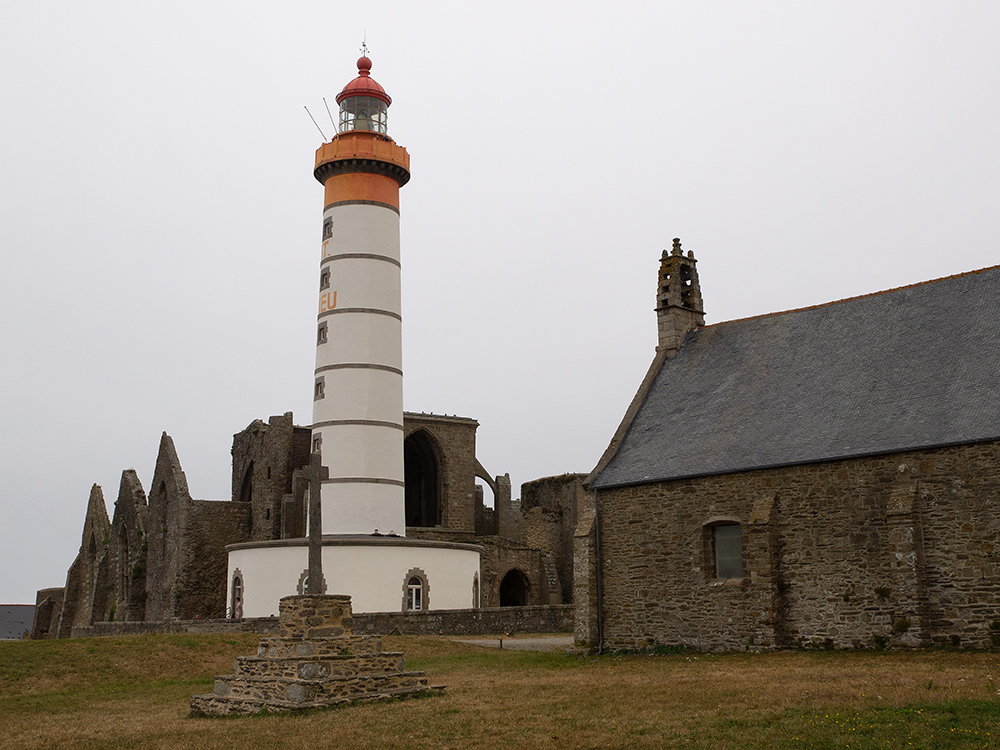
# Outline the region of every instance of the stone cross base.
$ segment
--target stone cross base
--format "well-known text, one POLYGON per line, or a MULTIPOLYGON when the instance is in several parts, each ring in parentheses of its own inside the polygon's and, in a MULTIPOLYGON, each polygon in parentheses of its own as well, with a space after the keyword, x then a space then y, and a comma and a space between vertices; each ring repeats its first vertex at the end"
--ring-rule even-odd
POLYGON ((405 672, 403 653, 382 652, 380 636, 352 636, 352 613, 350 597, 341 595, 307 595, 286 597, 280 600, 280 636, 261 638, 256 656, 237 657, 233 675, 216 677, 214 693, 193 696, 190 703, 192 715, 256 714, 263 711, 278 712, 330 706, 344 703, 401 698, 444 690, 444 686, 429 686, 424 672, 405 672))

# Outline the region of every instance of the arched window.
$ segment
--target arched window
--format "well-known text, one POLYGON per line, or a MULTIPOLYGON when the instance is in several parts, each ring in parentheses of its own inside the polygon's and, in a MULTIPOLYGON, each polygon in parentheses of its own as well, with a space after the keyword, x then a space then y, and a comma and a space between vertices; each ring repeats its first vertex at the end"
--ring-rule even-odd
POLYGON ((415 431, 404 440, 404 485, 406 526, 411 527, 428 527, 440 525, 440 497, 439 464, 432 437, 423 429, 415 431))
POLYGON ((129 566, 129 544, 126 524, 122 523, 119 529, 117 548, 118 562, 119 598, 127 604, 130 597, 131 582, 132 572, 129 566))
POLYGON ((244 474, 243 480, 241 484, 241 488, 239 498, 240 502, 251 502, 253 493, 253 478, 254 462, 251 461, 244 474))
POLYGON ((423 599, 422 595, 423 587, 422 582, 418 577, 413 577, 409 579, 407 586, 407 610, 423 610, 423 599))
POLYGON ((420 568, 413 568, 407 574, 404 580, 402 607, 403 611, 421 611, 429 609, 429 586, 426 574, 420 568))
MULTIPOLYGON (((300 595, 304 595, 308 594, 309 578, 309 574, 308 567, 301 572, 296 591, 300 595)), ((320 594, 327 594, 327 583, 325 579, 325 574, 321 577, 320 594)))
POLYGON ((233 577, 232 586, 231 607, 230 611, 232 619, 242 619, 243 614, 244 592, 242 574, 238 568, 233 577))

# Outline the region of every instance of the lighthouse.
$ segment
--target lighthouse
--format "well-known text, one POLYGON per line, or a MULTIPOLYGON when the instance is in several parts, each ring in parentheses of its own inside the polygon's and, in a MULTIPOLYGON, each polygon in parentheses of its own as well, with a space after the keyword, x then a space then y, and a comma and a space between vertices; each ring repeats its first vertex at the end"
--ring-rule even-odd
MULTIPOLYGON (((313 391, 312 452, 322 454, 313 479, 321 484, 322 511, 320 549, 323 581, 315 588, 325 593, 350 595, 354 613, 476 608, 480 600, 480 546, 472 544, 406 536, 401 315, 400 188, 409 181, 409 154, 388 135, 387 113, 392 99, 371 76, 372 61, 366 55, 357 60, 358 73, 338 95, 337 135, 316 150, 314 175, 323 187, 322 231, 317 271, 316 350, 313 391)), ((243 617, 264 617, 278 612, 281 598, 306 592, 309 570, 308 539, 295 537, 228 545, 228 602, 241 597, 243 617)), ((301 500, 289 496, 291 506, 301 500)))
POLYGON ((399 189, 409 181, 409 154, 388 135, 387 114, 392 99, 370 75, 372 61, 365 55, 357 61, 358 74, 336 97, 338 108, 337 136, 317 149, 314 176, 324 186, 322 236, 318 273, 319 280, 312 434, 313 452, 320 452, 330 475, 322 485, 323 534, 405 534, 405 501, 404 488, 399 206, 399 189))

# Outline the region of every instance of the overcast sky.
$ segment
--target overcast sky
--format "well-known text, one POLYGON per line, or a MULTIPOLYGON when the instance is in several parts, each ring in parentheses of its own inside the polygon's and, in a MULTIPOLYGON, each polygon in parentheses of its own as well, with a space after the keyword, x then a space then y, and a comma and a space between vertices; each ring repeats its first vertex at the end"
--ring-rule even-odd
POLYGON ((405 409, 477 418, 479 459, 492 474, 510 473, 514 487, 540 476, 591 470, 610 440, 654 353, 657 258, 676 235, 697 255, 708 323, 816 304, 997 264, 1000 189, 1000 2, 941 1, 721 2, 432 2, 149 3, 56 1, 6 4, 0 26, 0 290, 2 429, 0 433, 0 602, 33 602, 36 588, 61 586, 79 546, 89 489, 98 482, 112 515, 122 469, 135 467, 148 492, 161 430, 173 437, 194 498, 229 498, 231 436, 254 419, 293 410, 297 425, 310 423, 322 190, 311 174, 320 137, 302 105, 332 134, 324 107, 355 74, 362 36, 367 33, 373 76, 392 96, 388 132, 411 153, 412 181, 401 191, 405 409))

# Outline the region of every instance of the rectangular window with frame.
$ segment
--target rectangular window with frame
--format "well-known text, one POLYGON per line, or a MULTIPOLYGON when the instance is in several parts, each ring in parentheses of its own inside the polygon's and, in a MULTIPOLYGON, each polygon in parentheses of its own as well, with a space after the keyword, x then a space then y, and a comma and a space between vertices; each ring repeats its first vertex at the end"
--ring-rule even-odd
POLYGON ((715 578, 722 579, 743 578, 742 553, 742 541, 741 528, 739 524, 725 524, 712 527, 715 570, 715 578))

